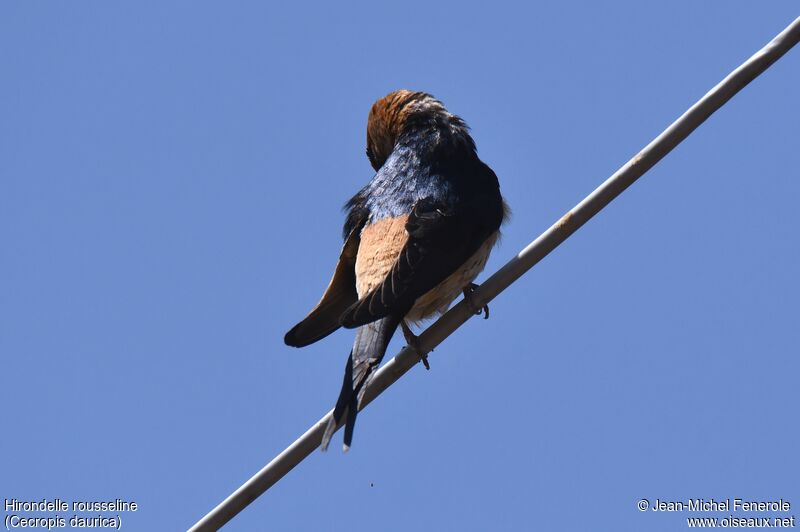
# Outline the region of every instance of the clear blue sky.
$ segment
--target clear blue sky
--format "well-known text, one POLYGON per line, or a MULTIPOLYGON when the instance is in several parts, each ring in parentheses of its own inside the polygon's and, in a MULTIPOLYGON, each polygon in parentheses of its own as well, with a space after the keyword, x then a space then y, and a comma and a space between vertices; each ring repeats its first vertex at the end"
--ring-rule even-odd
MULTIPOLYGON (((333 406, 353 331, 341 331, 302 351, 283 346, 282 336, 320 297, 339 251, 343 202, 373 175, 364 153, 366 113, 375 99, 399 87, 430 91, 472 126, 480 156, 495 169, 514 214, 486 270, 494 271, 640 149, 697 99, 798 15, 797 2, 710 2, 428 3, 276 4, 260 2, 1 2, 0 15, 0 332, 2 420, 0 498, 130 499, 141 507, 123 523, 127 530, 184 530, 247 479, 333 406)), ((797 201, 800 196, 800 53, 797 48, 752 84, 646 176, 492 304, 490 321, 472 320, 431 355, 432 371, 416 368, 360 416, 351 453, 315 453, 231 523, 226 530, 684 530, 686 514, 639 513, 637 499, 737 498, 790 500, 800 518, 798 403, 800 266, 797 201)))

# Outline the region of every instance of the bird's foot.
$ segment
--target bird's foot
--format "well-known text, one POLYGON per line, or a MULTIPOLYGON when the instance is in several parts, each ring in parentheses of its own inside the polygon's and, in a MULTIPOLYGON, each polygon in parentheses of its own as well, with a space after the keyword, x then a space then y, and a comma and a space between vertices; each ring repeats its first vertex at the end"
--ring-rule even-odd
POLYGON ((426 370, 430 370, 430 365, 428 361, 427 354, 423 354, 419 344, 419 337, 413 333, 405 321, 403 319, 400 323, 401 329, 408 346, 412 348, 416 353, 420 355, 421 360, 426 370))
POLYGON ((469 309, 476 315, 480 315, 483 313, 485 319, 489 319, 489 310, 488 303, 478 308, 475 304, 472 297, 473 292, 480 286, 475 283, 471 283, 463 289, 464 298, 469 309))

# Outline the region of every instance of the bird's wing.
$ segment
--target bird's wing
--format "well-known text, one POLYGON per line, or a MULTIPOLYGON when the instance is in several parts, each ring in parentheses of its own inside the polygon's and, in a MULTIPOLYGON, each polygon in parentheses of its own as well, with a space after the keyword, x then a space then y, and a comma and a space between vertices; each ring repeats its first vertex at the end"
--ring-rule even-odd
POLYGON ((352 229, 345 242, 338 261, 332 278, 325 292, 316 307, 299 323, 286 334, 284 340, 287 345, 297 347, 302 347, 320 340, 340 327, 340 317, 347 309, 357 301, 358 297, 356 290, 355 269, 355 263, 360 241, 361 226, 352 229))
MULTIPOLYGON (((403 316, 412 308, 415 300, 439 284, 463 264, 498 227, 486 218, 487 207, 497 198, 490 196, 481 195, 448 210, 443 203, 427 198, 420 200, 415 204, 404 225, 405 241, 388 272, 370 291, 343 312, 340 323, 350 329, 391 315, 403 316)), ((359 251, 359 261, 362 253, 375 255, 364 244, 359 251)), ((362 240, 366 242, 371 226, 367 225, 363 230, 362 240)), ((384 239, 382 244, 379 238, 377 246, 388 245, 389 239, 384 239)))

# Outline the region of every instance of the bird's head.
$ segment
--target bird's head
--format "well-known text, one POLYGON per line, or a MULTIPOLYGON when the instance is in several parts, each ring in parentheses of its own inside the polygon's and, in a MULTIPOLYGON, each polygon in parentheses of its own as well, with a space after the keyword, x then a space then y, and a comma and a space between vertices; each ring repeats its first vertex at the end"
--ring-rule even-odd
POLYGON ((399 137, 413 126, 447 126, 447 129, 456 129, 464 133, 472 145, 466 125, 461 119, 447 111, 442 103, 427 93, 402 89, 393 92, 376 101, 369 112, 367 131, 367 155, 373 168, 378 171, 392 152, 399 137))

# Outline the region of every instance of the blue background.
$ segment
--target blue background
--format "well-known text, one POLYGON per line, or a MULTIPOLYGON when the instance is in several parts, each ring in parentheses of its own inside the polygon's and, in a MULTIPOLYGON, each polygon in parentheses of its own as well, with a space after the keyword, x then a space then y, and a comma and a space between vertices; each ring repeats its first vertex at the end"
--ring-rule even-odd
MULTIPOLYGON (((262 2, 5 2, 0 5, 0 331, 2 420, 0 498, 135 499, 141 509, 122 517, 127 530, 181 530, 189 527, 315 422, 335 401, 353 332, 344 330, 302 351, 283 346, 282 335, 316 303, 329 278, 341 244, 342 204, 373 175, 364 153, 366 115, 373 100, 401 87, 430 91, 472 126, 481 157, 495 169, 514 214, 481 279, 512 257, 799 14, 796 2, 570 2, 542 4, 431 2, 270 5, 262 2)), ((684 530, 686 514, 639 513, 636 500, 740 497, 753 500, 789 499, 800 517, 798 443, 798 197, 800 193, 800 50, 791 51, 608 208, 493 302, 490 321, 472 320, 431 354, 432 371, 415 368, 361 415, 351 452, 341 454, 339 434, 329 454, 315 453, 229 524, 228 530, 684 530)))

